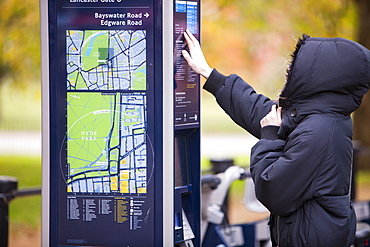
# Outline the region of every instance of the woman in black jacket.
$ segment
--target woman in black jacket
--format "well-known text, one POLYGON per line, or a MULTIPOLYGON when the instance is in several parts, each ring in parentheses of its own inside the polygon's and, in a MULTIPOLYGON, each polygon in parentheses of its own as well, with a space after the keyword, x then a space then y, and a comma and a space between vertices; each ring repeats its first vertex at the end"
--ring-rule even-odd
POLYGON ((355 42, 341 38, 315 38, 304 35, 298 42, 292 57, 292 61, 287 72, 287 80, 278 100, 274 101, 254 91, 252 87, 236 75, 224 76, 216 70, 209 67, 203 55, 198 42, 190 33, 185 34, 191 54, 183 50, 183 55, 193 70, 207 79, 204 88, 215 96, 218 103, 235 122, 259 139, 251 152, 251 172, 255 185, 256 196, 271 212, 270 221, 271 237, 274 246, 298 247, 302 246, 315 247, 348 247, 353 242, 356 228, 356 218, 349 196, 352 165, 352 121, 349 115, 360 106, 362 98, 370 88, 370 51, 355 42))

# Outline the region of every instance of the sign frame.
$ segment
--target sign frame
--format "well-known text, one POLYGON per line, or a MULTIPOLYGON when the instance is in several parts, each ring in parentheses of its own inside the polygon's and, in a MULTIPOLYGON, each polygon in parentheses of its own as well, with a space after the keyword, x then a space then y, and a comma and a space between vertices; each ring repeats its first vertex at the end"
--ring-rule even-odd
MULTIPOLYGON (((174 147, 173 142, 174 137, 173 128, 173 121, 174 117, 173 110, 173 90, 168 90, 173 88, 173 0, 152 0, 155 2, 153 11, 158 19, 162 19, 162 22, 155 21, 156 23, 154 32, 156 37, 154 45, 158 51, 154 55, 156 69, 163 72, 156 74, 154 91, 157 96, 156 102, 161 102, 162 106, 156 115, 155 121, 162 122, 156 128, 155 145, 158 150, 161 150, 161 155, 157 155, 153 158, 156 165, 161 164, 163 165, 157 177, 154 185, 156 192, 160 191, 162 200, 156 200, 155 205, 157 217, 156 216, 155 237, 154 242, 156 246, 169 246, 173 245, 174 241, 173 231, 174 227, 174 192, 173 194, 174 183, 173 179, 163 179, 173 177, 174 170, 173 165, 173 151, 174 147)), ((53 110, 50 105, 55 99, 50 93, 51 73, 50 58, 53 48, 49 49, 51 45, 56 45, 54 40, 50 37, 50 32, 56 32, 57 27, 53 20, 49 20, 50 7, 48 3, 52 0, 40 0, 41 41, 42 75, 42 238, 41 242, 42 246, 47 246, 54 245, 58 235, 58 219, 54 218, 56 207, 62 206, 56 204, 50 205, 55 200, 59 198, 50 187, 57 185, 58 178, 54 178, 55 172, 52 174, 53 158, 50 146, 53 139, 50 134, 59 126, 53 126, 51 116, 53 110)))

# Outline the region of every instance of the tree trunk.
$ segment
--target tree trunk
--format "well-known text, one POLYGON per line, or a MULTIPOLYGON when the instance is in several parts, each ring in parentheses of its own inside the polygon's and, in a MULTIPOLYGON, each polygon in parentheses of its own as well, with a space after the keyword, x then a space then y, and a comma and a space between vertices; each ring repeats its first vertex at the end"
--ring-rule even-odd
MULTIPOLYGON (((370 170, 370 111, 370 93, 367 93, 364 97, 362 103, 360 107, 354 114, 354 140, 358 141, 361 146, 358 159, 358 168, 363 169, 370 170)), ((357 5, 358 9, 359 22, 358 37, 358 42, 370 49, 370 0, 356 0, 357 5)))

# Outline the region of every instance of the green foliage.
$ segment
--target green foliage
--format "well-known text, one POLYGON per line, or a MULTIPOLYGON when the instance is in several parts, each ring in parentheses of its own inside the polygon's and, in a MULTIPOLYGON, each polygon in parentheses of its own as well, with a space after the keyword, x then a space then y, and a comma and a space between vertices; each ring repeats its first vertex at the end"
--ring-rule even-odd
MULTIPOLYGON (((288 53, 292 50, 297 36, 304 32, 316 36, 340 36, 354 39, 357 14, 354 1, 348 0, 319 0, 314 3, 309 0, 297 0, 293 1, 281 0, 202 0, 202 22, 203 46, 210 63, 226 73, 238 73, 255 83, 258 89, 266 89, 267 93, 275 97, 284 80, 285 63, 289 58, 288 53)), ((0 5, 0 82, 5 78, 11 78, 15 83, 26 85, 30 82, 29 78, 39 78, 40 70, 40 41, 39 0, 20 0, 1 0, 0 5)))
MULTIPOLYGON (((277 0, 202 0, 202 45, 204 53, 210 66, 216 68, 223 74, 238 74, 256 89, 256 91, 275 100, 285 82, 285 74, 286 66, 289 62, 291 53, 294 49, 297 38, 303 33, 318 37, 329 37, 340 36, 345 38, 356 39, 357 12, 355 2, 350 0, 320 0, 313 2, 309 0, 297 0, 293 1, 277 0)), ((202 94, 202 120, 203 132, 240 132, 244 130, 234 124, 216 104, 214 98, 207 93, 202 94)))
POLYGON ((370 187, 370 171, 368 170, 362 170, 357 173, 357 178, 356 176, 357 183, 365 185, 370 187))
POLYGON ((224 0, 202 0, 202 45, 206 56, 211 66, 215 67, 225 74, 237 73, 255 87, 259 91, 271 97, 276 97, 285 80, 285 70, 289 60, 290 53, 294 48, 297 37, 304 33, 318 37, 327 37, 340 36, 346 38, 354 39, 356 26, 356 9, 353 1, 347 0, 320 0, 313 2, 309 0, 298 0, 294 1, 280 0, 234 0, 230 1, 224 0))
POLYGON ((1 0, 0 3, 0 80, 2 83, 5 78, 10 79, 18 85, 26 85, 34 81, 35 78, 39 78, 40 74, 40 42, 39 1, 35 0, 1 0))

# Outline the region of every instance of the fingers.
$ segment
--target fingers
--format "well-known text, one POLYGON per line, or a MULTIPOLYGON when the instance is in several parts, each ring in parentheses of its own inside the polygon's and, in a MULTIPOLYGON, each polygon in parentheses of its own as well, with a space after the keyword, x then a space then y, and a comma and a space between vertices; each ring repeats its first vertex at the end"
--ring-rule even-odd
POLYGON ((193 43, 190 37, 189 38, 189 34, 186 32, 184 32, 184 36, 187 44, 190 50, 194 47, 193 44, 193 43))
POLYGON ((282 107, 278 107, 276 111, 277 119, 277 120, 281 125, 282 120, 282 116, 281 118, 282 114, 282 107))
POLYGON ((185 32, 185 38, 187 39, 188 43, 191 43, 195 45, 200 43, 198 41, 193 34, 187 29, 185 32))
POLYGON ((193 36, 189 30, 186 30, 186 32, 184 32, 184 36, 187 42, 188 47, 190 51, 184 50, 183 49, 182 54, 185 59, 188 63, 191 68, 197 73, 201 75, 206 79, 211 75, 212 69, 208 64, 204 56, 199 43, 197 39, 193 36))
POLYGON ((184 36, 187 42, 190 52, 191 52, 196 48, 200 48, 200 46, 199 42, 192 33, 188 30, 187 29, 185 33, 184 31, 184 36))
POLYGON ((261 119, 260 124, 262 128, 266 126, 280 126, 282 122, 281 113, 282 110, 281 107, 277 107, 274 103, 271 108, 271 110, 265 117, 261 119))
POLYGON ((185 59, 188 63, 189 65, 192 64, 192 59, 190 55, 186 50, 182 50, 182 54, 185 59))
POLYGON ((185 33, 184 31, 184 36, 187 42, 187 45, 189 49, 189 52, 185 50, 183 50, 182 54, 188 62, 188 64, 190 60, 189 60, 195 51, 194 51, 195 49, 194 42, 191 37, 195 38, 187 29, 185 33))

